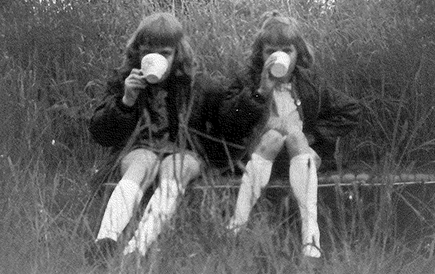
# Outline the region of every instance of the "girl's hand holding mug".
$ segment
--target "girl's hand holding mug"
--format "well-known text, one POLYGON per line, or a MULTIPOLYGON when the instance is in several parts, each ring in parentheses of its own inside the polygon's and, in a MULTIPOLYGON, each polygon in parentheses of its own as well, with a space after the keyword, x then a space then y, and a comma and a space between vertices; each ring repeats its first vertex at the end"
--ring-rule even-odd
POLYGON ((145 79, 145 77, 143 73, 140 69, 132 69, 132 70, 129 76, 128 76, 125 81, 124 94, 122 101, 125 105, 129 106, 133 106, 134 105, 139 94, 139 93, 147 87, 147 83, 145 79))
POLYGON ((266 95, 270 95, 277 84, 278 80, 278 79, 272 76, 270 72, 270 69, 276 60, 276 57, 272 56, 271 57, 267 59, 263 67, 261 78, 260 88, 258 92, 261 94, 266 95))
MULTIPOLYGON (((280 51, 276 51, 268 57, 264 64, 261 79, 260 93, 270 94, 278 83, 284 83, 288 81, 291 74, 294 68, 291 57, 287 53, 280 51), (289 68, 293 65, 293 68, 289 68)), ((294 57, 293 63, 297 60, 294 57)))
POLYGON ((265 62, 262 73, 259 93, 265 94, 266 95, 271 94, 273 90, 278 84, 286 81, 285 77, 288 73, 288 68, 290 60, 289 56, 283 52, 278 51, 270 55, 265 62))

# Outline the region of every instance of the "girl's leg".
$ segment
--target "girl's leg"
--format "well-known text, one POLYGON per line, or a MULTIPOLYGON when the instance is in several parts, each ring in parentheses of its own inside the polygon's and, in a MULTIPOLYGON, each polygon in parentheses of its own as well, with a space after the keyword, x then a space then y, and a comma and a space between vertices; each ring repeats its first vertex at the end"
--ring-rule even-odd
POLYGON ((169 156, 162 161, 159 172, 160 176, 160 184, 151 198, 147 206, 133 238, 129 242, 124 251, 124 255, 137 250, 144 256, 151 244, 155 241, 162 230, 163 226, 172 216, 175 213, 177 200, 180 195, 183 195, 186 187, 189 182, 200 175, 200 160, 190 154, 178 154, 169 156))
POLYGON ((284 144, 285 137, 275 130, 270 130, 262 136, 259 144, 251 157, 250 161, 246 165, 239 191, 234 214, 227 228, 232 229, 237 233, 240 227, 248 222, 249 215, 252 209, 259 197, 262 189, 266 186, 269 181, 271 174, 273 162, 276 157, 282 148, 284 144))
POLYGON ((117 241, 119 236, 127 225, 132 217, 134 212, 135 206, 137 206, 141 200, 145 190, 149 187, 156 177, 158 169, 158 158, 153 152, 143 149, 136 149, 127 154, 121 163, 121 171, 122 177, 112 193, 107 205, 101 224, 99 232, 97 236, 97 240, 108 238, 117 241))
POLYGON ((320 159, 316 152, 309 147, 304 136, 289 136, 286 141, 286 145, 290 156, 290 164, 289 171, 290 183, 295 197, 298 203, 299 207, 302 225, 301 226, 303 250, 302 251, 305 256, 313 257, 317 258, 321 256, 320 249, 320 234, 317 221, 317 194, 318 186, 317 169, 320 165, 320 159))

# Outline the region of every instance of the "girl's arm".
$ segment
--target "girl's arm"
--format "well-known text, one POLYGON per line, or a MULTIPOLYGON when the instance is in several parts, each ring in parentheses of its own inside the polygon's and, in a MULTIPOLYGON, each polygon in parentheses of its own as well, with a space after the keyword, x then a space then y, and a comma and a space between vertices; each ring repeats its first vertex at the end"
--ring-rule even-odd
POLYGON ((319 90, 320 104, 320 108, 314 130, 315 134, 322 139, 335 143, 336 138, 344 136, 354 129, 359 124, 359 116, 361 111, 361 107, 357 100, 332 87, 328 86, 327 88, 322 88, 319 90))
POLYGON ((306 129, 304 126, 304 131, 310 135, 310 143, 314 143, 326 141, 331 144, 335 144, 337 137, 341 137, 346 135, 358 125, 361 108, 357 100, 336 89, 331 86, 324 80, 322 81, 316 73, 306 70, 298 70, 296 75, 297 85, 297 90, 303 102, 302 108, 304 115, 304 120, 306 123, 306 129))
POLYGON ((271 94, 261 94, 254 88, 247 86, 235 85, 231 86, 219 108, 219 124, 223 135, 229 141, 241 144, 243 139, 247 138, 250 139, 256 128, 264 125, 269 114, 269 107, 271 98, 271 94))
POLYGON ((265 63, 262 69, 261 78, 259 87, 255 84, 245 78, 237 78, 230 87, 226 97, 219 110, 219 123, 225 137, 233 142, 239 143, 242 139, 246 143, 251 144, 254 139, 258 137, 258 130, 261 130, 269 116, 272 94, 275 87, 280 82, 270 76, 270 69, 276 58, 269 58, 265 63))
POLYGON ((325 139, 331 141, 335 140, 338 137, 344 136, 347 134, 357 126, 359 122, 359 117, 361 110, 360 104, 353 98, 343 93, 332 87, 328 87, 327 89, 320 90, 320 110, 315 127, 315 131, 321 135, 325 139))
POLYGON ((221 101, 221 95, 223 91, 222 86, 219 85, 210 78, 203 75, 199 76, 197 74, 195 81, 193 95, 194 97, 193 104, 190 115, 188 118, 189 134, 194 147, 201 155, 206 155, 209 148, 213 146, 214 142, 209 137, 220 138, 218 130, 214 122, 218 107, 221 101))
POLYGON ((104 147, 120 146, 126 143, 129 137, 134 130, 140 116, 137 105, 134 105, 130 107, 126 105, 121 101, 124 93, 123 88, 123 81, 119 80, 114 82, 109 82, 106 96, 104 99, 96 109, 91 120, 89 130, 95 140, 104 147))
POLYGON ((200 150, 201 154, 216 164, 223 165, 228 165, 228 155, 233 159, 238 160, 242 154, 246 151, 255 130, 263 121, 268 113, 268 96, 259 94, 258 92, 242 85, 234 85, 227 89, 223 84, 208 80, 200 82, 207 83, 196 90, 195 102, 192 113, 189 120, 189 124, 193 138, 195 147, 200 150))

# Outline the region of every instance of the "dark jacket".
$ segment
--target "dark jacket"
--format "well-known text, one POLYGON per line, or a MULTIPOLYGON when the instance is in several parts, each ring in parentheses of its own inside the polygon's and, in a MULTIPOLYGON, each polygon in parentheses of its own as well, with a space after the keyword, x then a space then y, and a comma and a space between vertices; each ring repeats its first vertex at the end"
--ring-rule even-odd
POLYGON ((266 98, 247 89, 235 92, 224 87, 204 74, 197 74, 192 89, 189 80, 170 82, 160 88, 167 91, 165 99, 166 104, 156 108, 155 105, 163 102, 156 96, 162 91, 149 85, 146 90, 141 92, 135 104, 131 108, 121 103, 124 92, 124 81, 127 75, 118 74, 108 82, 105 98, 97 108, 92 118, 89 130, 96 141, 103 146, 112 147, 114 152, 119 152, 129 141, 134 145, 143 145, 151 149, 161 150, 167 144, 173 144, 180 147, 180 142, 184 144, 187 149, 195 151, 210 165, 218 167, 228 166, 242 157, 246 152, 246 148, 249 144, 256 126, 267 114, 266 98), (140 132, 130 140, 145 110, 147 111, 150 123, 145 123, 143 118, 140 132), (178 120, 181 112, 188 123, 181 135, 179 130, 184 128, 184 121, 178 120), (189 109, 189 102, 193 97, 193 106, 189 109), (166 114, 167 121, 161 121, 166 114), (185 142, 181 142, 181 138, 185 138, 185 142))
MULTIPOLYGON (((163 87, 167 92, 166 101, 168 121, 153 131, 150 136, 150 129, 144 130, 135 138, 139 140, 159 139, 166 138, 172 143, 178 144, 180 136, 186 137, 187 148, 196 151, 210 166, 223 167, 232 166, 238 160, 249 157, 248 153, 252 151, 252 146, 261 133, 262 127, 267 120, 269 113, 269 103, 270 97, 265 97, 257 93, 258 87, 254 86, 247 78, 239 77, 228 88, 214 81, 205 74, 196 75, 192 90, 189 80, 172 82, 163 87), (188 128, 185 135, 179 134, 180 124, 178 113, 185 113, 191 97, 194 101, 191 111, 186 117, 188 121, 188 128)), ((315 141, 312 145, 323 161, 333 156, 337 137, 346 135, 357 125, 360 107, 356 100, 321 82, 309 71, 296 68, 295 73, 296 92, 300 98, 304 125, 304 132, 313 136, 315 141)), ((113 147, 116 152, 125 145, 135 129, 144 109, 149 109, 155 102, 149 91, 142 92, 133 107, 127 107, 121 101, 124 91, 124 81, 126 76, 119 75, 109 82, 106 97, 102 103, 98 106, 91 121, 90 131, 97 142, 104 146, 113 147)), ((153 116, 150 110, 151 122, 159 122, 159 115, 153 116)))
POLYGON ((114 151, 118 151, 126 145, 140 121, 140 131, 133 141, 133 145, 144 145, 150 147, 162 148, 166 143, 178 143, 179 113, 186 109, 191 97, 190 83, 190 79, 179 77, 162 85, 149 85, 144 91, 140 93, 134 105, 130 107, 123 104, 122 99, 124 92, 124 81, 128 75, 120 73, 116 73, 107 83, 106 95, 102 102, 98 105, 91 120, 89 129, 94 139, 103 146, 108 147, 112 147, 114 151))
POLYGON ((353 98, 334 88, 318 78, 315 74, 310 71, 297 68, 295 71, 295 80, 296 92, 300 98, 303 118, 303 130, 305 134, 314 136, 314 142, 310 145, 319 155, 323 160, 327 160, 333 156, 337 138, 345 136, 358 125, 361 108, 360 104, 353 98))
POLYGON ((200 92, 196 95, 193 110, 189 120, 189 127, 193 142, 195 147, 210 165, 218 168, 233 167, 237 161, 247 156, 255 139, 259 136, 259 130, 268 117, 268 112, 269 98, 263 96, 257 93, 257 90, 252 90, 248 88, 244 88, 238 89, 231 86, 230 88, 220 85, 214 87, 212 81, 203 78, 197 81, 200 92))
MULTIPOLYGON (((303 130, 305 134, 314 137, 314 142, 310 145, 319 155, 322 159, 322 163, 326 164, 332 161, 334 166, 335 164, 333 157, 337 138, 346 135, 358 125, 361 108, 358 102, 354 99, 327 84, 326 82, 319 79, 316 74, 309 70, 296 67, 294 73, 293 81, 294 81, 296 93, 301 102, 299 108, 303 121, 303 130)), ((234 81, 231 90, 236 93, 239 92, 246 92, 247 89, 253 92, 259 89, 259 83, 254 83, 250 81, 250 77, 244 76, 234 81)))

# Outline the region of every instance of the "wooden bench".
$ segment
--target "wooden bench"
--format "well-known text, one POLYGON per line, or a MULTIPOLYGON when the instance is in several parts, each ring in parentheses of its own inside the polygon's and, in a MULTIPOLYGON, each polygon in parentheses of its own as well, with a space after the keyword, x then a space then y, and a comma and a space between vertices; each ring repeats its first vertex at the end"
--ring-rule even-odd
MULTIPOLYGON (((356 173, 349 172, 341 174, 334 172, 336 173, 324 174, 319 174, 318 177, 319 188, 343 186, 380 186, 390 184, 398 186, 422 184, 428 185, 435 184, 435 173, 405 173, 399 174, 375 175, 364 172, 356 173)), ((195 184, 191 187, 194 189, 231 188, 238 188, 240 184, 241 178, 230 177, 225 180, 225 183, 218 181, 214 185, 195 184)), ((291 186, 284 180, 277 180, 268 184, 267 188, 287 188, 291 186)))

